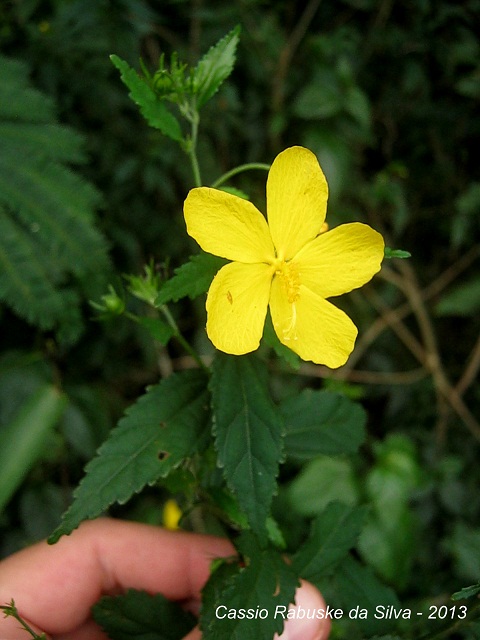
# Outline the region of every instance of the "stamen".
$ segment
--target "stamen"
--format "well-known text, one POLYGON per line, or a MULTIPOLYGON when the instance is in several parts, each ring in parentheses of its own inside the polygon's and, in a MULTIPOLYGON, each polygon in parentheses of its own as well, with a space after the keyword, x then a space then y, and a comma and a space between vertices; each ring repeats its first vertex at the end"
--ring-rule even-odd
POLYGON ((297 316, 295 303, 292 303, 291 308, 292 306, 292 314, 290 318, 290 323, 287 328, 283 329, 282 333, 285 341, 290 341, 293 337, 293 341, 298 339, 296 332, 296 320, 297 316))
POLYGON ((280 277, 288 302, 292 304, 297 300, 299 296, 300 280, 298 271, 294 263, 282 261, 277 267, 275 274, 280 277))

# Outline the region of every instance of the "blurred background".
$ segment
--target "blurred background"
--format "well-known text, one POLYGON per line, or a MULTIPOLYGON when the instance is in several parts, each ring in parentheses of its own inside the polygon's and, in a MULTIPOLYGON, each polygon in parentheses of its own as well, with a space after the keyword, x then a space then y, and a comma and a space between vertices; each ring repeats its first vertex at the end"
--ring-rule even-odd
MULTIPOLYGON (((198 154, 206 185, 226 171, 245 162, 271 162, 280 150, 297 143, 316 152, 331 187, 327 220, 331 226, 354 220, 367 222, 384 234, 388 246, 411 252, 410 260, 390 260, 370 285, 340 301, 359 327, 358 344, 348 364, 336 373, 304 363, 295 375, 273 377, 279 396, 290 386, 335 389, 359 401, 367 413, 367 442, 357 457, 312 460, 292 479, 287 471, 275 506, 292 549, 302 537, 306 524, 331 498, 374 505, 357 552, 405 599, 449 593, 480 579, 480 380, 480 176, 477 156, 480 143, 480 1, 432 0, 399 3, 392 0, 230 0, 3 0, 0 13, 0 557, 51 533, 67 505, 88 461, 122 413, 148 385, 184 363, 184 353, 176 347, 160 348, 142 327, 121 316, 102 323, 88 302, 104 296, 110 283, 122 297, 123 274, 142 275, 145 264, 153 264, 163 278, 198 249, 183 230, 182 203, 193 180, 185 153, 172 141, 146 126, 108 57, 114 53, 136 68, 156 69, 160 55, 178 51, 180 58, 192 64, 238 23, 242 28, 236 67, 224 86, 202 111, 198 154)), ((188 338, 207 355, 202 299, 172 308, 188 338)), ((113 511, 114 515, 162 523, 162 497, 154 490, 113 511)), ((249 171, 231 182, 263 208, 265 173, 249 171)))

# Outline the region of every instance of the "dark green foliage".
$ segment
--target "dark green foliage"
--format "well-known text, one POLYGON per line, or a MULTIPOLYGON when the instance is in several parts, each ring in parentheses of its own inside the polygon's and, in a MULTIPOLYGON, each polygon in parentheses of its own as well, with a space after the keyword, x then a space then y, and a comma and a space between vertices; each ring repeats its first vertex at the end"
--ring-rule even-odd
POLYGON ((169 112, 165 104, 158 98, 153 90, 149 86, 145 80, 141 79, 135 71, 129 67, 127 63, 115 55, 111 55, 111 60, 114 65, 121 73, 121 78, 124 83, 130 90, 130 98, 140 106, 140 111, 147 121, 149 125, 160 130, 163 134, 177 141, 182 140, 182 135, 180 125, 176 118, 169 112))
POLYGON ((282 615, 275 615, 278 607, 282 607, 281 611, 286 611, 293 600, 298 581, 295 573, 275 550, 260 547, 254 536, 246 532, 237 541, 237 548, 245 566, 239 568, 235 563, 232 570, 227 566, 222 572, 222 567, 213 573, 206 588, 203 601, 205 614, 202 618, 201 629, 205 640, 222 640, 227 636, 235 640, 270 640, 275 632, 280 633, 283 628, 284 620, 282 615), (232 620, 228 616, 228 608, 236 612, 240 610, 253 611, 253 618, 246 616, 232 620), (268 614, 261 616, 255 615, 260 609, 268 614), (215 614, 218 606, 222 607, 219 615, 215 614))
POLYGON ((96 621, 112 640, 128 640, 138 638, 142 640, 180 640, 192 629, 195 623, 194 616, 186 612, 177 604, 171 602, 159 594, 153 596, 141 591, 128 590, 126 594, 114 597, 104 597, 98 601, 93 608, 93 614, 96 621))
POLYGON ((365 508, 351 508, 339 502, 330 502, 324 511, 312 522, 310 536, 305 544, 293 557, 292 566, 296 573, 304 579, 314 583, 321 583, 322 578, 327 574, 331 573, 344 558, 349 550, 355 546, 365 519, 365 508))
POLYGON ((115 502, 122 504, 148 484, 152 484, 160 478, 165 476, 185 459, 204 449, 207 443, 209 421, 208 402, 205 375, 197 371, 188 371, 183 373, 175 374, 153 387, 131 407, 107 440, 100 448, 97 455, 86 467, 86 474, 74 494, 74 502, 64 516, 62 523, 52 535, 49 542, 54 543, 62 535, 68 534, 84 520, 97 517, 115 502))
POLYGON ((282 443, 283 423, 281 415, 271 398, 267 384, 266 372, 261 362, 254 356, 246 356, 236 357, 218 353, 214 363, 211 385, 215 442, 218 453, 218 462, 222 469, 229 487, 235 495, 246 514, 251 527, 258 535, 265 536, 266 521, 275 489, 275 480, 278 474, 279 462, 282 457, 282 443))
POLYGON ((193 299, 206 292, 210 285, 213 278, 218 271, 226 262, 224 259, 206 253, 202 253, 191 257, 185 264, 175 270, 174 276, 162 285, 158 296, 155 301, 156 305, 161 305, 172 301, 176 302, 182 298, 187 296, 193 299))
POLYGON ((82 139, 78 134, 56 122, 52 100, 31 87, 28 80, 28 68, 22 63, 0 56, 0 138, 2 142, 0 156, 0 298, 30 323, 44 329, 56 329, 61 340, 72 342, 77 338, 81 328, 79 287, 96 293, 94 286, 104 284, 108 265, 105 240, 95 227, 95 210, 101 201, 98 191, 69 168, 69 164, 85 160, 82 139))
POLYGON ((363 442, 365 438, 365 431, 366 415, 362 407, 342 395, 324 391, 314 391, 307 389, 300 394, 286 399, 281 403, 280 408, 285 424, 285 445, 286 455, 298 460, 306 460, 311 459, 321 454, 330 454, 354 453, 363 442))

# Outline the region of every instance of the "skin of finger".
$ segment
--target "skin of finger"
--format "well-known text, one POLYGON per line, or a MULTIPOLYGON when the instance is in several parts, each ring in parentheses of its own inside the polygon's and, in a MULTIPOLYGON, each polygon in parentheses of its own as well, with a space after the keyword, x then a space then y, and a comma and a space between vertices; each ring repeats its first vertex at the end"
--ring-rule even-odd
MULTIPOLYGON (((331 622, 325 619, 310 618, 306 616, 297 619, 295 617, 286 620, 283 633, 279 636, 275 635, 275 640, 327 640, 330 634, 331 622)), ((301 585, 297 590, 295 600, 295 604, 289 608, 299 610, 300 606, 304 610, 310 612, 326 609, 326 604, 320 592, 311 584, 302 580, 301 585)))
MULTIPOLYGON (((73 630, 79 631, 89 618, 91 606, 104 594, 114 595, 128 588, 142 589, 152 593, 158 592, 173 600, 199 599, 200 589, 208 578, 211 560, 235 554, 231 543, 225 539, 184 532, 174 532, 147 525, 106 519, 101 519, 82 524, 79 529, 52 546, 42 542, 9 557, 0 564, 0 602, 8 602, 13 598, 21 615, 39 628, 57 638, 80 640, 87 635, 70 635, 73 630)), ((7 633, 6 621, 0 620, 0 633, 2 637, 7 633)), ((87 636, 92 640, 106 637, 98 634, 87 636)), ((7 620, 11 630, 11 620, 7 620)))

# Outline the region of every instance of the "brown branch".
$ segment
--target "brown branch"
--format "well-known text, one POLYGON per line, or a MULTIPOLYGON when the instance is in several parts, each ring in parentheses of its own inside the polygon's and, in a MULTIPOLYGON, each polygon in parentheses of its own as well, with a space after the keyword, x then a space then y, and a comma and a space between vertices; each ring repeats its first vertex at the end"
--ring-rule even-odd
POLYGON ((476 380, 478 372, 480 369, 480 334, 471 353, 468 364, 456 386, 455 389, 459 396, 462 396, 471 384, 476 380))
MULTIPOLYGON (((423 300, 427 301, 433 297, 438 295, 467 268, 471 265, 480 254, 480 246, 476 246, 471 249, 443 272, 431 283, 424 288, 421 293, 423 300)), ((352 370, 355 365, 361 358, 367 349, 383 331, 389 328, 390 324, 380 315, 358 339, 355 349, 350 358, 346 366, 341 370, 346 372, 352 370)), ((409 300, 397 307, 391 312, 398 323, 412 312, 412 307, 409 300)), ((388 267, 384 267, 377 276, 396 285, 402 290, 401 281, 393 275, 394 272, 388 267)))
POLYGON ((272 108, 274 113, 278 113, 282 108, 284 97, 285 82, 292 59, 304 36, 314 16, 320 5, 321 0, 310 0, 305 9, 298 22, 294 28, 280 54, 276 72, 273 77, 272 94, 272 108))

